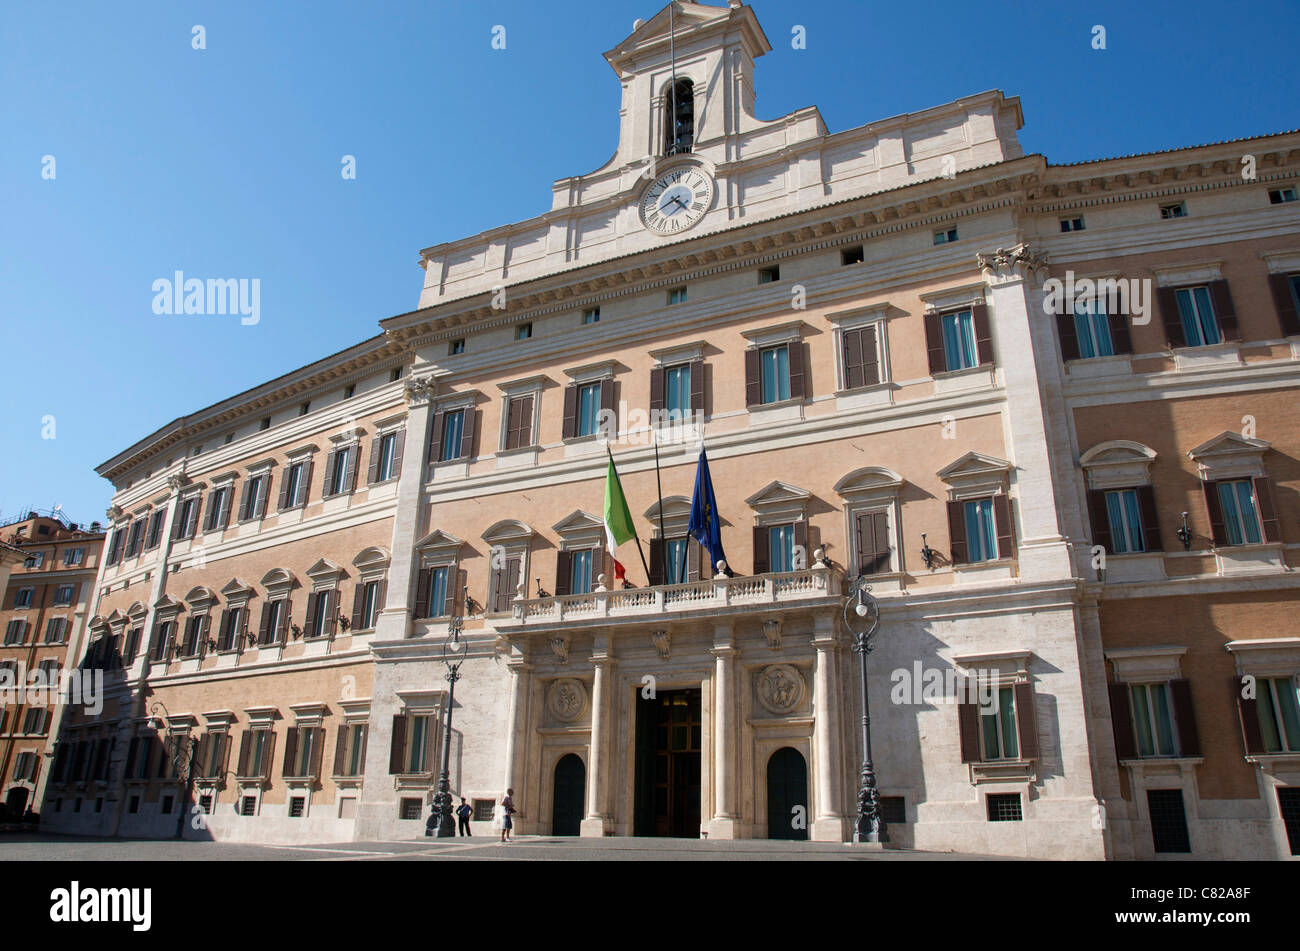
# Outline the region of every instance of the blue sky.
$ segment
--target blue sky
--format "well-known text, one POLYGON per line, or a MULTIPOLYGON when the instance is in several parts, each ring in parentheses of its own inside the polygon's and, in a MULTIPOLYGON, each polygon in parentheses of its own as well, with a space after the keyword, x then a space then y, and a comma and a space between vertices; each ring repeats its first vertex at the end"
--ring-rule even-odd
MULTIPOLYGON (((615 147, 620 86, 601 55, 661 7, 650 0, 587 2, 151 2, 6 4, 0 22, 0 313, 7 366, 0 430, 0 520, 58 503, 73 520, 101 519, 112 490, 93 468, 164 423, 377 333, 377 320, 415 308, 422 275, 416 266, 418 249, 548 210, 551 181, 603 165, 615 147), (260 320, 154 315, 152 282, 177 270, 192 276, 260 278, 260 320), (342 156, 356 156, 356 180, 340 176, 342 156), (190 47, 195 23, 206 27, 206 50, 190 47), (506 50, 490 47, 496 24, 506 26, 506 50), (54 179, 41 177, 46 155, 54 156, 54 179)), ((910 3, 754 1, 774 50, 756 63, 757 112, 765 119, 816 103, 833 132, 995 87, 1023 99, 1023 148, 1062 163, 1268 133, 1298 126, 1294 42, 1300 17, 1296 0, 1261 0, 1244 4, 937 0, 910 3), (807 50, 790 48, 795 24, 806 29, 807 50), (1093 26, 1106 29, 1106 50, 1092 49, 1093 26)))

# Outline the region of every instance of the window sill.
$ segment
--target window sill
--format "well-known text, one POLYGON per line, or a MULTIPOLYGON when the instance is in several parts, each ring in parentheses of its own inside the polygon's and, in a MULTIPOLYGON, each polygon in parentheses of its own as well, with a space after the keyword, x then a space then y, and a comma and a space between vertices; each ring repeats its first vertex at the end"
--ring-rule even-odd
POLYGON ((893 392, 899 387, 891 381, 887 381, 849 390, 835 391, 837 402, 837 411, 854 410, 893 404, 893 392))
POLYGON ((1035 760, 988 760, 968 764, 970 768, 971 782, 975 784, 994 782, 1022 781, 1028 782, 1033 780, 1036 772, 1035 760))
POLYGON ((434 785, 434 775, 431 771, 426 773, 407 773, 397 774, 393 776, 395 791, 426 791, 434 785))
POLYGON ((1218 368, 1243 364, 1238 341, 1228 341, 1218 344, 1189 347, 1177 347, 1172 350, 1176 371, 1218 368))
POLYGON ((340 789, 359 789, 363 786, 364 780, 364 775, 360 774, 356 775, 343 776, 335 775, 331 777, 335 786, 340 789))
POLYGON ((936 395, 942 395, 974 389, 995 387, 995 365, 988 364, 957 370, 937 372, 932 375, 936 395))
POLYGON ((526 447, 499 450, 496 455, 497 470, 536 466, 541 447, 536 445, 526 447))
POLYGON ((1167 576, 1164 567, 1164 551, 1116 554, 1107 553, 1102 582, 1107 584, 1144 582, 1164 580, 1167 576))
POLYGON ((1106 356, 1086 358, 1082 357, 1064 362, 1067 376, 1073 379, 1094 378, 1129 375, 1132 371, 1132 354, 1106 356))
POLYGON ((566 458, 582 457, 597 454, 607 443, 602 439, 603 433, 594 433, 587 435, 567 438, 563 440, 566 458))
POLYGON ((469 473, 469 457, 462 457, 458 459, 442 461, 430 464, 431 470, 426 482, 439 482, 452 481, 467 478, 469 473))
POLYGON ((1015 578, 1016 560, 1011 558, 955 565, 952 568, 955 584, 977 584, 987 582, 1010 580, 1015 578))
POLYGON ((786 400, 763 404, 757 404, 747 407, 749 414, 749 423, 751 427, 771 425, 801 421, 804 417, 804 406, 806 401, 802 398, 792 398, 786 400))
POLYGON ((252 777, 242 776, 236 776, 235 781, 236 785, 242 790, 246 788, 265 788, 270 785, 270 781, 269 777, 256 776, 252 777))
POLYGON ((1279 542, 1258 543, 1233 546, 1217 546, 1213 551, 1216 559, 1218 575, 1226 575, 1249 573, 1273 573, 1287 570, 1283 555, 1283 545, 1279 542))

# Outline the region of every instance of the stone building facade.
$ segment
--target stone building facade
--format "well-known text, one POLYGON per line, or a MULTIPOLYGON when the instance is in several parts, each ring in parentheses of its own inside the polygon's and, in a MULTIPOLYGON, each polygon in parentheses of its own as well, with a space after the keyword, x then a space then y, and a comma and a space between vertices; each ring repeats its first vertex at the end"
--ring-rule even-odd
POLYGON ((995 91, 833 134, 813 107, 770 121, 755 117, 755 62, 770 46, 750 7, 675 2, 605 54, 623 87, 619 148, 601 169, 555 183, 548 214, 422 251, 423 285, 417 310, 381 320, 379 336, 164 427, 100 467, 117 491, 84 654, 109 674, 105 713, 67 717, 45 799, 50 827, 85 832, 294 841, 418 836, 435 787, 450 706, 450 785, 485 824, 505 788, 514 788, 521 833, 847 839, 856 813, 861 689, 842 606, 851 581, 867 574, 882 622, 869 667, 873 744, 890 839, 901 846, 1039 857, 1286 856, 1300 846, 1294 800, 1300 756, 1288 730, 1300 660, 1290 605, 1297 589, 1296 275, 1300 273, 1295 133, 1061 167, 1019 148, 1020 102, 995 91), (685 536, 700 446, 707 448, 727 558, 721 571, 685 536), (627 544, 616 552, 635 588, 616 585, 602 526, 606 469, 614 458, 647 558, 627 544), (1054 308, 1055 282, 1136 279, 1137 293, 1102 309, 1054 308), (467 648, 451 707, 443 650, 455 617, 467 648))

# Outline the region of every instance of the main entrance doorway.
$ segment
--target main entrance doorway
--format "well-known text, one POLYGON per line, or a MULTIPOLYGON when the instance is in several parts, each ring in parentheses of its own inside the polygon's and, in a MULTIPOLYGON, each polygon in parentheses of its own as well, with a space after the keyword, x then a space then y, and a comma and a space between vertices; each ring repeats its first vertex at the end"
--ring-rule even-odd
POLYGON ((638 697, 636 711, 636 749, 634 835, 699 838, 701 818, 701 689, 693 688, 659 692, 652 698, 638 697))
POLYGON ((555 767, 552 824, 552 836, 579 836, 584 809, 586 782, 585 764, 577 754, 570 753, 561 758, 555 767))

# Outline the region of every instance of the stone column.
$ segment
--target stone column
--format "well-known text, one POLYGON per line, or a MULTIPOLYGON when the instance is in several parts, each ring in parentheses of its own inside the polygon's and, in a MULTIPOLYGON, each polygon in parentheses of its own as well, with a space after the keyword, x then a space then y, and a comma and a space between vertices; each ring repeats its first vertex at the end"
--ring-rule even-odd
POLYGON ((610 756, 609 743, 614 732, 611 728, 608 709, 611 679, 614 675, 615 662, 611 653, 607 636, 596 636, 593 649, 592 662, 594 670, 591 704, 591 728, 588 763, 587 815, 581 823, 580 834, 584 837, 601 837, 610 830, 610 817, 608 809, 608 788, 607 773, 610 756))
POLYGON ((843 733, 839 726, 840 696, 837 659, 838 644, 834 629, 835 619, 831 614, 815 618, 812 645, 815 650, 813 696, 814 718, 813 770, 816 780, 816 797, 809 837, 815 841, 843 842, 848 840, 848 826, 843 807, 843 786, 841 764, 846 754, 842 741, 843 733))
POLYGON ((732 839, 737 838, 739 822, 736 794, 736 759, 738 718, 736 709, 737 697, 735 686, 736 651, 731 624, 720 624, 715 627, 713 655, 715 660, 712 737, 714 757, 713 785, 714 789, 714 814, 708 824, 709 838, 732 839))
POLYGON ((413 605, 412 589, 416 570, 414 547, 420 525, 426 466, 425 455, 436 385, 435 377, 431 374, 406 380, 405 390, 408 412, 406 420, 403 462, 399 480, 394 517, 386 600, 376 624, 375 641, 402 639, 410 635, 413 605))
MULTIPOLYGON (((1017 558, 1020 578, 1028 581, 1073 577, 1068 545, 1062 533, 1059 512, 1061 500, 1055 472, 1045 409, 1044 383, 1060 376, 1060 362, 1051 331, 1034 333, 1034 324, 1051 319, 1041 311, 1041 294, 1033 291, 1037 273, 1046 266, 1043 255, 1035 255, 1023 243, 1012 248, 977 256, 992 295, 992 320, 997 348, 997 364, 1004 380, 1007 409, 1007 442, 1014 467, 1013 481, 1017 495, 1016 529, 1019 539, 1017 558)), ((1067 433, 1057 432, 1054 437, 1065 440, 1062 458, 1070 458, 1067 433)))
POLYGON ((521 784, 523 774, 516 761, 519 749, 522 745, 523 755, 527 756, 527 744, 518 742, 527 727, 525 719, 528 706, 532 679, 532 666, 522 660, 513 660, 508 663, 512 680, 506 724, 506 729, 502 791, 512 788, 516 790, 515 801, 517 805, 526 801, 526 794, 521 784))

